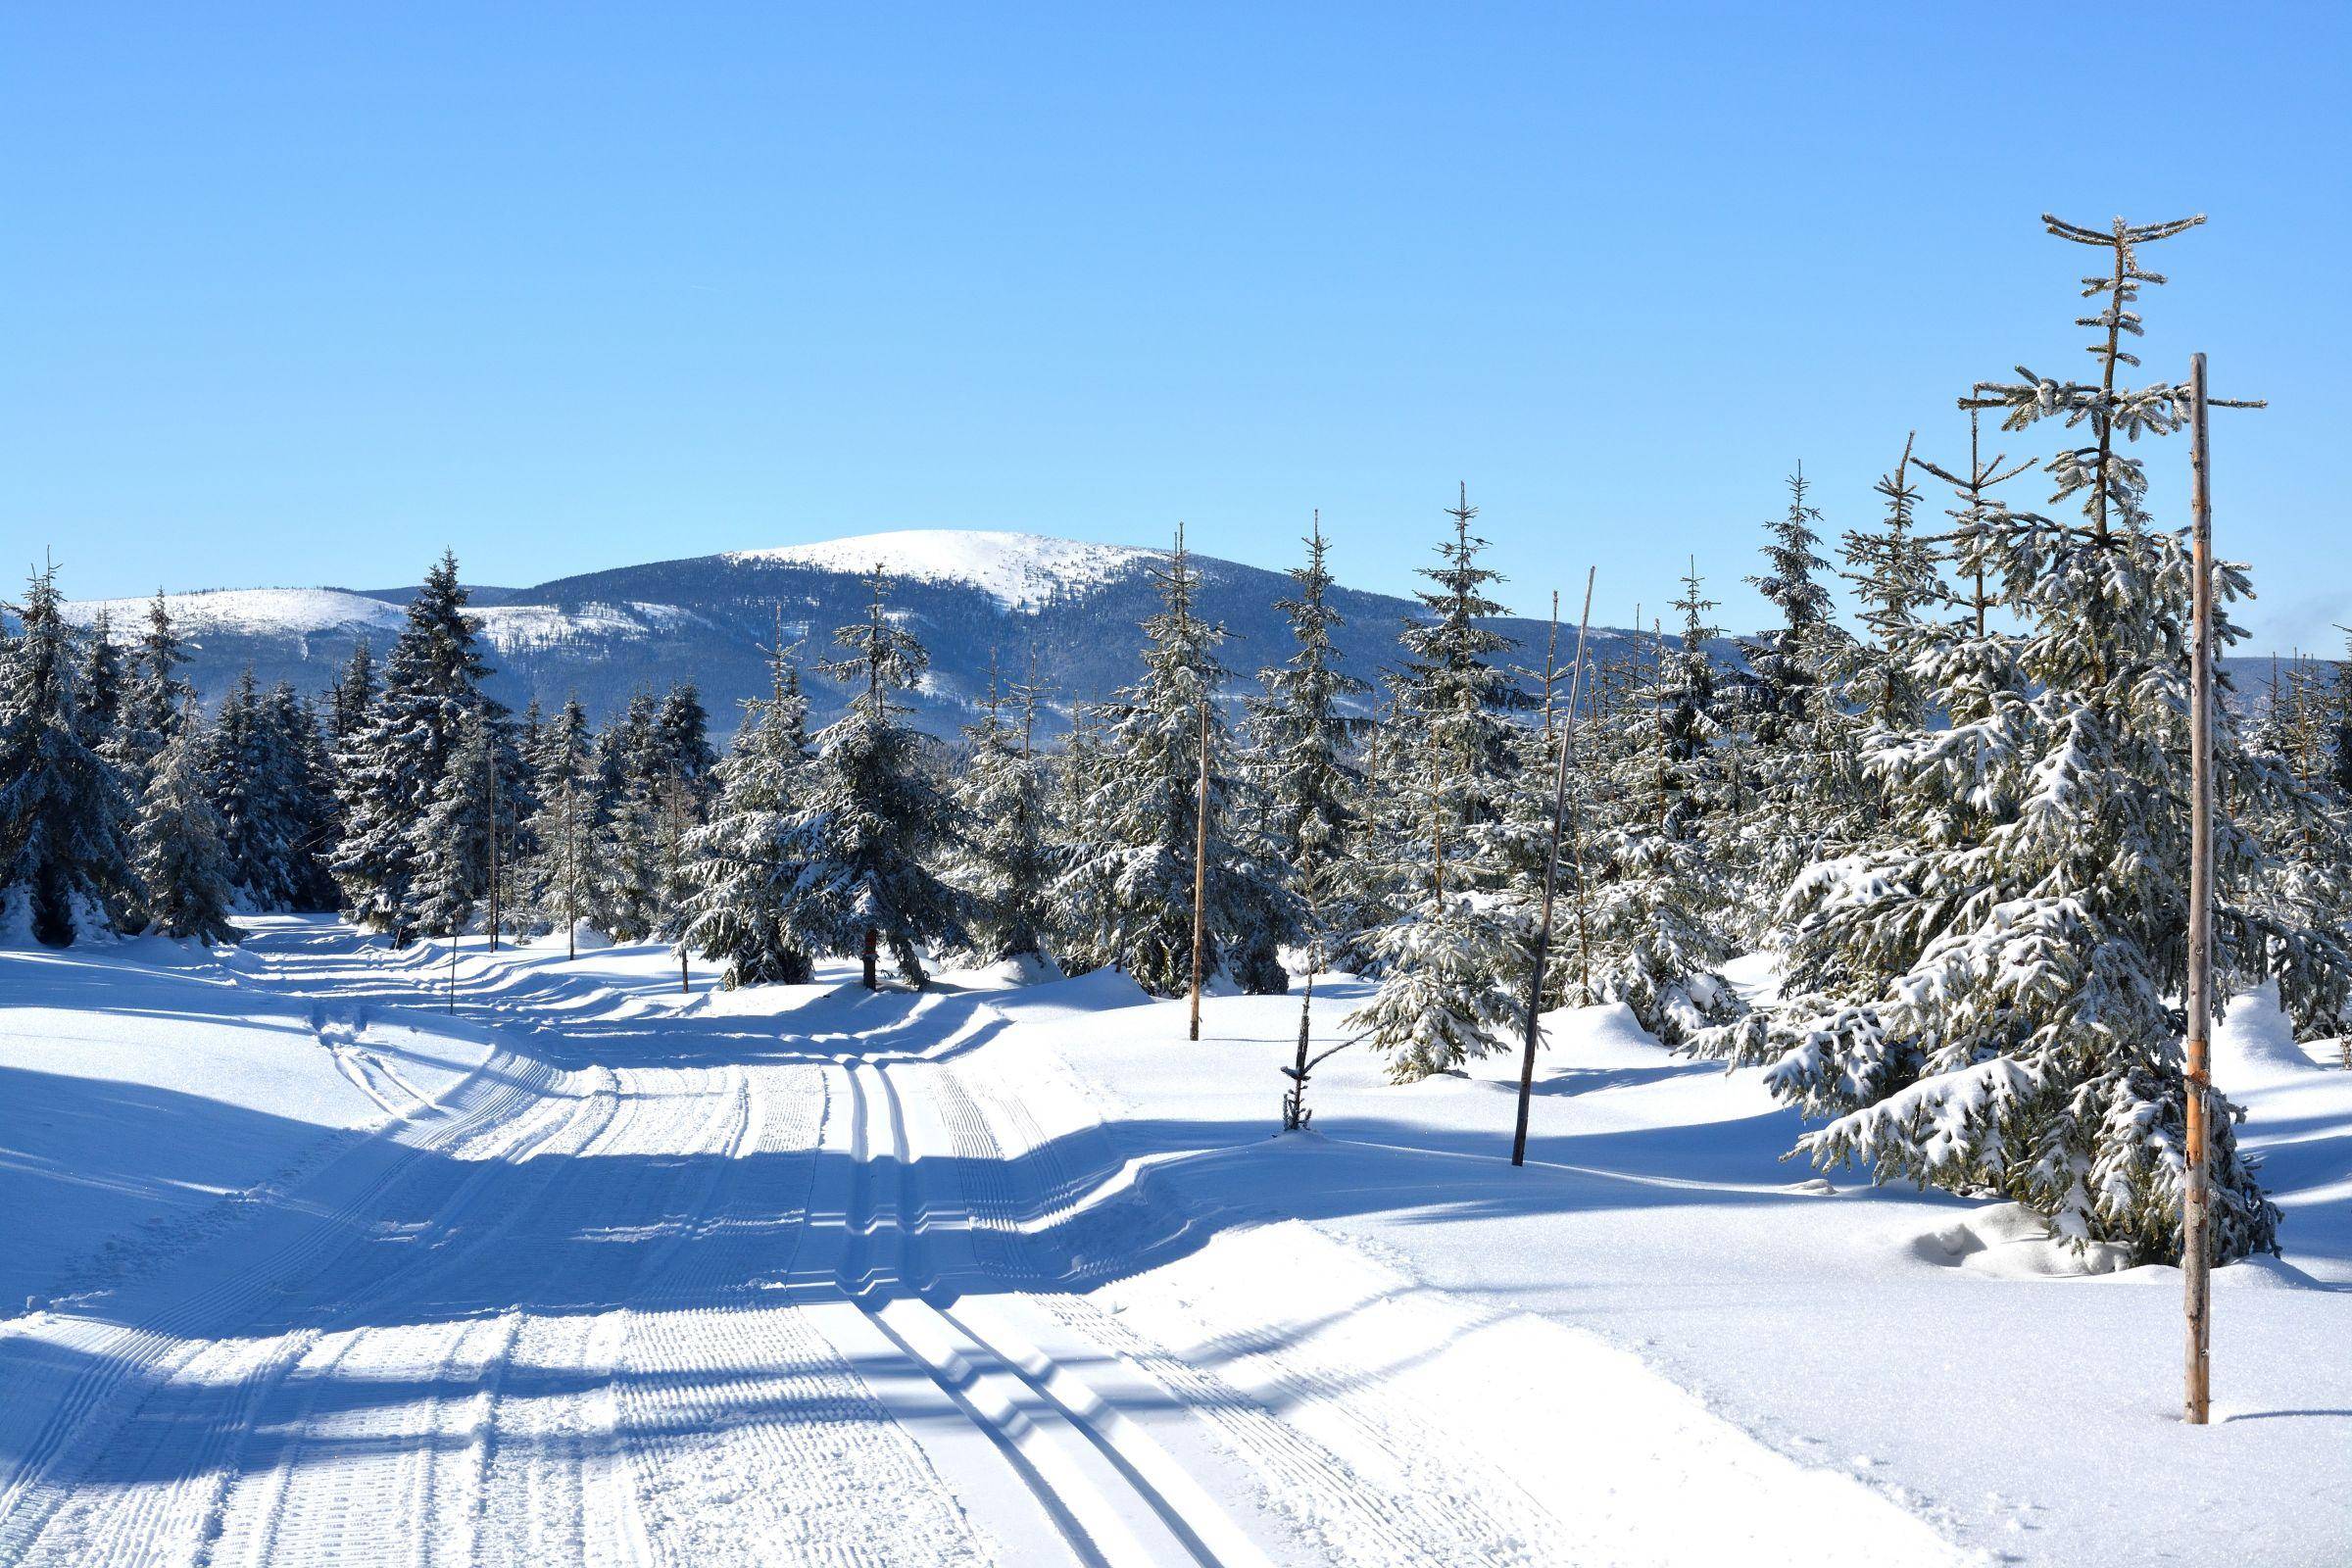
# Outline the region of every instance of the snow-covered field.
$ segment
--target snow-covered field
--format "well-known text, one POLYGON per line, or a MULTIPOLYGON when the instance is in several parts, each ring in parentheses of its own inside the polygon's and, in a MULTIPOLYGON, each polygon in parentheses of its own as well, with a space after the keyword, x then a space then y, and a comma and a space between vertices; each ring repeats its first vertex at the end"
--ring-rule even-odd
MULTIPOLYGON (((1560 1015, 1541 1069, 1530 1167, 1507 1165, 1512 1064, 1396 1089, 1351 1052, 1315 1074, 1312 1133, 1272 1135, 1296 999, 1211 998, 1201 1040, 1115 974, 1032 984, 962 974, 921 996, 824 985, 716 995, 658 950, 463 952, 451 1013, 445 945, 395 955, 329 922, 275 918, 220 958, 157 943, 0 958, 0 1563, 1528 1563, 2344 1562, 2352 1546, 2352 1074, 2288 1040, 2258 998, 2235 1010, 2216 1064, 2287 1214, 2287 1256, 2217 1275, 2215 1427, 2178 1424, 2179 1281, 2169 1269, 2082 1277, 2001 1207, 1886 1190, 1782 1163, 1795 1127, 1751 1078, 1671 1058, 1611 1008, 1560 1015)), ((1325 977, 1316 1032, 1333 1044, 1355 984, 1325 977)))

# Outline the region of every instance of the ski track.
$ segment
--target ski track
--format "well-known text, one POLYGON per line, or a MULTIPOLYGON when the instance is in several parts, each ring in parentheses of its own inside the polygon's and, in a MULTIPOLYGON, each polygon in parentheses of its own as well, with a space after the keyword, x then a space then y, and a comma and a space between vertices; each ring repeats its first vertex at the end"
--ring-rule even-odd
MULTIPOLYGON (((1235 1340, 1204 1367, 1154 1348, 1079 1292, 1107 1273, 1056 1228, 1123 1166, 1102 1127, 1051 1138, 1011 1086, 969 1057, 1005 1020, 983 1004, 951 997, 824 997, 773 1025, 758 1019, 682 1043, 655 1018, 596 1017, 561 975, 503 979, 496 998, 461 1004, 472 1021, 511 1028, 487 1068, 436 1105, 363 1044, 372 1008, 426 1003, 412 963, 341 933, 317 929, 259 937, 247 983, 313 998, 312 1030, 394 1130, 341 1150, 154 1275, 0 1335, 0 1377, 43 1401, 7 1418, 15 1466, 0 1478, 0 1565, 528 1564, 1165 1564, 1243 1568, 1312 1559, 1365 1564, 1538 1561, 1543 1512, 1524 1493, 1446 1466, 1408 1411, 1386 1409, 1305 1348, 1235 1340)), ((1182 1229, 1142 1190, 1116 1198, 1122 1223, 1182 1229)))

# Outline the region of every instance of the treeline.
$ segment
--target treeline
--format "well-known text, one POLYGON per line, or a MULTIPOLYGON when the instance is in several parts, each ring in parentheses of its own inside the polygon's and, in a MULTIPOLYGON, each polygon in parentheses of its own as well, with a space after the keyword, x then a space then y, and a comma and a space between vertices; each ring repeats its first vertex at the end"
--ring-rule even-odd
MULTIPOLYGON (((595 733, 577 704, 514 716, 482 691, 488 669, 451 558, 433 568, 380 668, 364 648, 319 708, 243 683, 207 725, 172 673, 178 655, 159 601, 148 636, 128 651, 63 625, 50 576, 34 577, 0 694, 0 876, 11 916, 47 942, 100 926, 227 939, 230 909, 333 906, 398 942, 490 930, 666 941, 737 985, 805 982, 827 957, 919 985, 939 961, 1117 968, 1163 997, 1213 974, 1259 995, 1335 968, 1372 982, 1342 1027, 1408 1081, 1515 1042, 1539 1005, 1621 1001, 1667 1047, 1762 1069, 1772 1090, 1821 1123, 1798 1147, 1817 1159, 2029 1203, 2069 1239, 2121 1241, 2144 1259, 2177 1256, 2183 1113, 2180 998, 2186 961, 2188 553, 2145 509, 2146 475, 2127 446, 2183 426, 2183 384, 2128 385, 2142 247, 2188 225, 2084 230, 2050 220, 2051 232, 2095 251, 2092 381, 2018 373, 1964 392, 1966 462, 1902 453, 1879 484, 1880 515, 1841 533, 1834 565, 1801 469, 1750 578, 1778 616, 1732 671, 1709 659, 1714 604, 1693 562, 1663 624, 1604 643, 1573 680, 1558 629, 1539 661, 1491 629, 1502 607, 1463 494, 1377 691, 1339 666, 1327 541, 1317 519, 1284 604, 1292 646, 1247 683, 1229 668, 1179 532, 1129 686, 1076 708, 1057 751, 1033 744, 1046 690, 997 677, 958 745, 944 749, 906 722, 928 660, 875 572, 867 612, 815 651, 774 646, 770 686, 715 759, 693 688, 641 697, 595 733), (2064 445, 2038 464, 1987 454, 1984 425, 2021 437, 2055 419, 2064 445), (1530 971, 1547 869, 1559 886, 1553 954, 1540 997, 1530 971), (1751 950, 1777 957, 1778 985, 1743 993, 1724 968, 1751 950), (842 685, 847 711, 811 734, 803 681, 842 685), (2038 466, 2055 515, 2009 505, 2001 491, 2038 466), (1554 839, 1553 778, 1562 747, 1574 748, 1564 830, 1554 839), (1833 572, 1860 611, 1839 624, 1833 572)), ((2217 965, 2229 987, 2272 981, 2301 1029, 2341 1033, 2352 989, 2352 688, 2302 673, 2249 733, 2224 708, 2217 965)), ((2221 1116, 2215 1141, 2216 1241, 2225 1257, 2273 1246, 2278 1219, 2221 1116)), ((2227 564, 2215 576, 2225 606, 2249 585, 2227 564)))

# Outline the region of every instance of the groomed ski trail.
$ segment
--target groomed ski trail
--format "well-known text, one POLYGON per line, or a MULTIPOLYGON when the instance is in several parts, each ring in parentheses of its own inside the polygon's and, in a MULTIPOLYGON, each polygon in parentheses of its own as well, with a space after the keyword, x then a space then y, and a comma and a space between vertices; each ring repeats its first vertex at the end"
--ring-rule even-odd
MULTIPOLYGON (((1341 1368, 1251 1344, 1257 1394, 1147 1342, 1079 1294, 1106 1265, 1079 1256, 1068 1220, 1108 1191, 1146 1235, 1188 1226, 1137 1190, 1102 1128, 1049 1138, 1000 1073, 973 1064, 1005 1016, 967 996, 808 992, 779 1016, 691 1017, 546 964, 492 971, 456 1001, 466 1024, 500 1027, 506 1045, 460 1091, 403 1113, 202 1250, 75 1313, 54 1312, 0 1335, 0 1377, 42 1403, 0 1418, 14 1469, 0 1477, 0 1564, 1072 1564, 1115 1568, 1545 1561, 1543 1510, 1517 1487, 1447 1465, 1440 1445, 1341 1368)), ((438 969, 318 922, 267 927, 242 961, 250 983, 307 998, 322 1046, 373 1067, 366 1024, 382 1009, 443 1010, 438 969)))

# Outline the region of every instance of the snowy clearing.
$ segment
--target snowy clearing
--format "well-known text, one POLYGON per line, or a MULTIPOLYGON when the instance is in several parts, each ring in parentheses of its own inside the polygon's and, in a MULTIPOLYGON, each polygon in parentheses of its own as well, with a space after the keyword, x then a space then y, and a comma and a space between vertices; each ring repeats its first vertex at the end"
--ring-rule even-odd
MULTIPOLYGON (((1999 1207, 1863 1186, 1782 1163, 1795 1126, 1754 1080, 1668 1056, 1613 1008, 1561 1015, 1540 1075, 1531 1169, 1508 1167, 1509 1064, 1398 1089, 1350 1052, 1315 1074, 1313 1132, 1270 1137, 1296 999, 1213 997, 1199 1046, 1183 1042, 1183 1012, 1109 973, 1011 987, 1004 973, 955 975, 923 995, 820 985, 684 995, 665 950, 463 952, 451 1015, 445 944, 396 954, 332 922, 286 917, 222 958, 160 943, 0 954, 0 1196, 12 1217, 0 1376, 0 1563, 377 1562, 395 1538, 420 1562, 1858 1563, 2342 1560, 2352 1529, 2352 1078, 2290 1041, 2262 998, 2234 1011, 2217 1062, 2287 1215, 2288 1257, 2217 1275, 2217 1426, 2199 1433, 2174 1420, 2179 1281, 2170 1269, 2052 1278, 2053 1254, 1999 1207)), ((1331 975, 1317 983, 1319 1035, 1363 995, 1331 975)))

